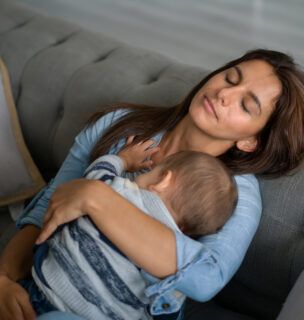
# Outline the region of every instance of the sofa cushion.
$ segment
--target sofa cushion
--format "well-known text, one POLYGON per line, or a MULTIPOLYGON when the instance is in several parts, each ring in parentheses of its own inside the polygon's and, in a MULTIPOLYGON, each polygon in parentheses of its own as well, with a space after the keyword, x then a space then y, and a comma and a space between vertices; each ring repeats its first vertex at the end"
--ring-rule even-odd
POLYGON ((210 301, 205 303, 199 303, 194 301, 188 298, 187 300, 185 311, 185 317, 184 315, 185 320, 252 320, 256 319, 251 317, 240 313, 234 312, 228 309, 221 306, 214 301, 210 301))
POLYGON ((244 262, 234 278, 219 295, 216 299, 240 312, 247 312, 263 319, 274 319, 280 311, 287 296, 299 275, 304 268, 304 199, 303 195, 304 187, 304 171, 302 166, 289 175, 275 179, 267 179, 259 178, 263 205, 262 217, 258 230, 248 251, 244 262))

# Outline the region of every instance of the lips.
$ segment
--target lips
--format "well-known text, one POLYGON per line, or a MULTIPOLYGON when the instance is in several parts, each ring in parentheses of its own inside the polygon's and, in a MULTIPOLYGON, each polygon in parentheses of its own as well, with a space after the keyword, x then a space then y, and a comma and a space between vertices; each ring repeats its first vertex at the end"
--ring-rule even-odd
POLYGON ((218 121, 218 117, 217 115, 213 104, 205 94, 203 98, 203 103, 206 110, 211 114, 213 114, 213 115, 218 121))

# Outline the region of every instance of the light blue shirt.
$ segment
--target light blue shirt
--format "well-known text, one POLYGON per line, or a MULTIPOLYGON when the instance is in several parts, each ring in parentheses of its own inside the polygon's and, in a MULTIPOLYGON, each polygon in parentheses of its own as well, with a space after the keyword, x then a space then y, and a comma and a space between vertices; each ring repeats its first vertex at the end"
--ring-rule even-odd
MULTIPOLYGON (((177 253, 177 273, 162 280, 151 276, 146 273, 144 274, 151 285, 146 288, 146 293, 151 302, 151 311, 153 315, 176 312, 180 309, 184 300, 183 295, 179 295, 178 291, 195 300, 202 301, 208 301, 222 289, 236 272, 242 261, 259 224, 262 208, 258 182, 254 175, 241 175, 235 177, 238 188, 238 202, 234 213, 221 230, 215 234, 205 236, 196 241, 179 232, 175 232, 177 253)), ((16 226, 21 227, 27 224, 32 224, 41 227, 50 197, 58 185, 64 182, 82 177, 89 164, 89 156, 92 149, 100 137, 110 125, 126 112, 121 110, 108 114, 100 119, 92 126, 86 128, 75 138, 75 142, 63 164, 54 179, 31 201, 18 221, 16 226)), ((123 147, 125 140, 121 139, 117 145, 112 146, 110 153, 115 154, 123 147)), ((158 134, 154 138, 158 144, 163 134, 158 134)))

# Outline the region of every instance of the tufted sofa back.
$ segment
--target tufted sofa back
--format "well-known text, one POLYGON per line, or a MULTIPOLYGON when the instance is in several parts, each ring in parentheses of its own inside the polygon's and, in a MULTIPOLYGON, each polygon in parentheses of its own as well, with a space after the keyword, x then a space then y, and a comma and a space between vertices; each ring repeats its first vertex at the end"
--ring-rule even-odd
MULTIPOLYGON (((183 65, 156 53, 128 46, 105 36, 86 31, 74 25, 56 19, 43 16, 20 6, 0 0, 0 56, 5 61, 10 73, 13 92, 25 139, 34 159, 42 172, 47 176, 54 174, 61 164, 73 142, 73 138, 81 130, 89 115, 106 104, 120 101, 169 106, 176 103, 206 74, 205 69, 183 65)), ((243 264, 235 277, 218 296, 216 300, 226 307, 264 319, 273 319, 280 309, 285 298, 304 265, 304 196, 304 169, 295 175, 274 180, 260 180, 264 208, 260 226, 243 264)))
POLYGON ((199 68, 182 65, 161 55, 137 48, 131 47, 102 35, 85 31, 77 26, 51 18, 39 15, 18 6, 3 2, 1 7, 0 16, 0 54, 9 69, 13 91, 24 135, 33 156, 42 171, 58 169, 73 141, 74 136, 81 130, 89 115, 106 104, 122 101, 127 102, 147 103, 153 105, 171 105, 176 103, 205 75, 206 71, 199 68))

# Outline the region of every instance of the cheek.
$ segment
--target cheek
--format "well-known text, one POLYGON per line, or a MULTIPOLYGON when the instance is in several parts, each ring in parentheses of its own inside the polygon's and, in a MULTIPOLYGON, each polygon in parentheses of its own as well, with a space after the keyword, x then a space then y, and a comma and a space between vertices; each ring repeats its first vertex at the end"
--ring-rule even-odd
POLYGON ((244 119, 240 119, 234 124, 230 124, 236 129, 234 129, 236 133, 243 137, 253 136, 257 134, 260 130, 261 131, 265 124, 265 122, 244 119))
POLYGON ((202 111, 200 105, 199 105, 197 100, 194 100, 191 104, 189 108, 188 115, 192 118, 194 122, 199 121, 199 119, 202 119, 203 115, 202 116, 202 111))
POLYGON ((223 129, 228 131, 229 132, 234 133, 236 139, 237 138, 243 138, 252 135, 256 134, 259 129, 259 128, 256 122, 252 120, 249 116, 245 115, 244 116, 240 115, 232 117, 228 115, 224 118, 223 129))

